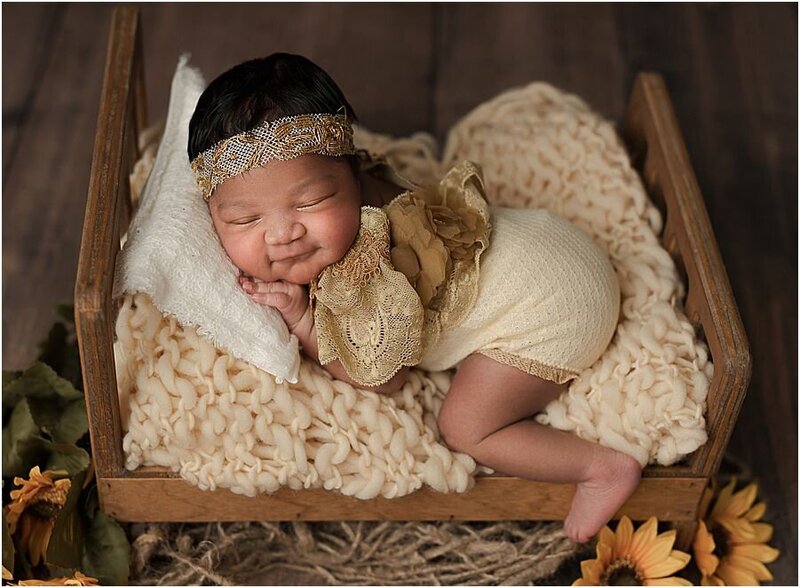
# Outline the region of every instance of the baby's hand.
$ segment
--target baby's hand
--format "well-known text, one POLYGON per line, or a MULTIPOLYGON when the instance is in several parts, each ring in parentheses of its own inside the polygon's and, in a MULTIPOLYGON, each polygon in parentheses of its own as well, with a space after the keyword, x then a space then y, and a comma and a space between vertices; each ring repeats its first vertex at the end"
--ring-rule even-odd
POLYGON ((242 288, 255 303, 276 308, 281 314, 290 331, 294 332, 295 328, 299 325, 309 307, 308 294, 305 286, 291 283, 282 280, 273 282, 266 282, 247 275, 240 275, 239 282, 242 288))

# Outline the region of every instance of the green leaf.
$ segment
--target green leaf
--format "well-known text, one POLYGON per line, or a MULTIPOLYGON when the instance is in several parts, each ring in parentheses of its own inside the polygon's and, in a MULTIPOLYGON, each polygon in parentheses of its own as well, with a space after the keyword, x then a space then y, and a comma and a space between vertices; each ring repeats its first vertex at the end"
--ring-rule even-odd
POLYGON ((45 339, 38 344, 40 352, 38 360, 52 367, 54 371, 71 383, 79 390, 82 386, 81 368, 78 345, 74 337, 72 325, 65 326, 62 322, 58 322, 53 325, 45 339))
POLYGON ((83 496, 82 515, 88 518, 93 518, 99 509, 99 501, 97 487, 96 483, 92 483, 87 489, 87 490, 83 496))
POLYGON ((115 520, 98 510, 95 515, 90 521, 87 531, 83 561, 83 573, 98 578, 101 584, 123 585, 127 584, 131 557, 131 549, 124 530, 115 520))
POLYGON ((57 443, 46 442, 50 451, 45 468, 51 470, 63 469, 67 471, 69 476, 73 476, 88 468, 90 463, 90 455, 85 450, 74 445, 57 443))
POLYGON ((49 399, 58 397, 67 400, 74 400, 80 398, 84 398, 82 392, 78 390, 67 380, 61 377, 49 366, 41 362, 36 362, 24 372, 21 378, 26 384, 26 389, 25 393, 28 398, 36 398, 49 399))
POLYGON ((69 577, 73 577, 75 573, 75 568, 69 568, 46 562, 45 565, 48 571, 49 578, 69 577))
POLYGON ((88 420, 83 398, 71 401, 32 398, 28 398, 32 415, 35 421, 51 438, 54 442, 74 444, 88 432, 88 420))
POLYGON ((31 468, 39 464, 47 457, 48 449, 46 440, 41 438, 39 427, 35 422, 26 399, 22 399, 15 407, 9 420, 8 425, 3 428, 3 437, 2 444, 3 454, 2 475, 7 478, 17 476, 27 477, 31 468))
POLYGON ((46 364, 37 362, 9 385, 10 394, 23 394, 27 398, 31 413, 37 425, 57 443, 76 443, 88 430, 88 422, 82 393, 67 380, 59 376, 46 364))
POLYGON ((84 470, 71 478, 71 486, 65 503, 57 517, 45 557, 48 567, 52 564, 66 568, 79 569, 82 563, 82 558, 84 539, 84 524, 78 503, 87 472, 84 470))
POLYGON ((9 371, 3 370, 2 375, 2 398, 3 420, 3 426, 6 426, 8 420, 14 407, 20 399, 24 397, 24 388, 15 383, 22 375, 22 371, 9 371))
POLYGON ((2 370, 2 376, 3 394, 4 404, 6 400, 7 388, 11 383, 20 378, 23 372, 19 370, 2 370))
POLYGON ((3 532, 2 539, 3 543, 2 548, 2 565, 13 574, 14 570, 14 561, 15 551, 12 539, 5 518, 5 508, 3 511, 2 522, 3 532))

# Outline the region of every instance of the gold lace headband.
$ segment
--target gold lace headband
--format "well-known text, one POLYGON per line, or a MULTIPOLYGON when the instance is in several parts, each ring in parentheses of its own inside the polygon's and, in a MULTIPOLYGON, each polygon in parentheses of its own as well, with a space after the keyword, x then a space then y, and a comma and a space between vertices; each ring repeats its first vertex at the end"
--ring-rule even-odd
POLYGON ((286 160, 312 153, 333 156, 347 155, 356 153, 353 141, 353 129, 345 115, 321 114, 302 114, 264 122, 252 130, 235 135, 220 142, 198 155, 191 163, 198 184, 202 191, 204 199, 208 200, 217 186, 228 179, 254 168, 263 166, 270 160, 286 160))

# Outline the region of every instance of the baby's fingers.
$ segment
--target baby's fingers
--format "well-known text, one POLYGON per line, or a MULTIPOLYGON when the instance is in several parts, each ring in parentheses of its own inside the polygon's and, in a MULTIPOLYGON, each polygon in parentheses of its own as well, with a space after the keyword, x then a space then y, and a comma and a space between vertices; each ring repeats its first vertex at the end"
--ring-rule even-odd
POLYGON ((280 309, 285 308, 291 303, 291 298, 286 292, 252 292, 247 295, 256 303, 266 306, 270 306, 280 310, 280 309))
POLYGON ((279 282, 270 282, 246 280, 242 282, 242 287, 248 294, 273 292, 290 293, 286 283, 278 281, 279 282))

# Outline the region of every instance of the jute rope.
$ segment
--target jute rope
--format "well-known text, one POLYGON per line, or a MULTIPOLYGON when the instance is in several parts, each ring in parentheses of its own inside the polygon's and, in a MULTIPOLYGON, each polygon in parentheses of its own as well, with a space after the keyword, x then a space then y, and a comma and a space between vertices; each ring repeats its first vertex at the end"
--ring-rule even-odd
POLYGON ((261 523, 152 524, 133 541, 133 583, 143 585, 223 585, 269 583, 282 574, 316 584, 341 585, 529 585, 554 573, 578 548, 565 537, 560 524, 520 522, 467 523, 457 522, 424 523, 416 522, 387 522, 261 523))
MULTIPOLYGON (((324 584, 329 585, 498 585, 569 584, 580 574, 576 560, 593 557, 593 544, 581 548, 567 540, 559 523, 507 522, 485 523, 445 522, 426 523, 414 522, 356 522, 314 523, 287 523, 137 524, 132 533, 132 584, 140 585, 324 584)), ((733 476, 743 485, 754 480, 749 466, 734 455, 726 452, 717 479, 719 484, 726 485, 733 476)))

